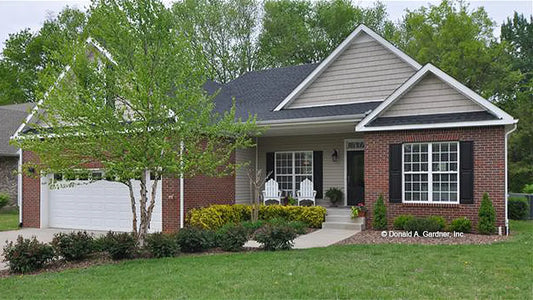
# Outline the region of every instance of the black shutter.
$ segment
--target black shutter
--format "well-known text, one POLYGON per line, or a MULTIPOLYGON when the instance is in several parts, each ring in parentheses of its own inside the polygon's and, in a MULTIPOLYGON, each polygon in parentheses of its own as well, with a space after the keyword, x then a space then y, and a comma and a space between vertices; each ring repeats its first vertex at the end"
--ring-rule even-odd
POLYGON ((313 181, 314 189, 317 193, 315 198, 322 199, 323 197, 323 151, 313 151, 313 181))
POLYGON ((460 141, 460 170, 460 204, 474 204, 474 178, 473 169, 474 165, 473 142, 471 141, 460 141))
POLYGON ((389 147, 389 202, 394 203, 402 203, 402 186, 401 188, 402 181, 402 144, 390 144, 389 147))
POLYGON ((272 152, 267 152, 266 155, 266 174, 268 175, 267 180, 272 179, 274 179, 274 154, 276 153, 272 152))

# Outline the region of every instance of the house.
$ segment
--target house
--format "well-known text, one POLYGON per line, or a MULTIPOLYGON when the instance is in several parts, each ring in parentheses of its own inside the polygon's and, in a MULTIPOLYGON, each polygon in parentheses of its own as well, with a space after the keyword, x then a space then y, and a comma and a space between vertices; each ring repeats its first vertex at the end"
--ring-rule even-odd
POLYGON ((12 200, 13 204, 18 203, 18 184, 17 173, 20 154, 18 150, 9 144, 10 137, 13 135, 34 105, 33 103, 25 103, 21 104, 16 104, 0 106, 0 193, 5 193, 9 194, 12 200))
MULTIPOLYGON (((386 202, 389 225, 397 215, 412 214, 417 216, 440 215, 449 220, 464 215, 476 223, 482 193, 489 193, 496 210, 497 226, 507 227, 506 208, 507 192, 507 138, 516 126, 517 120, 431 64, 421 65, 362 24, 320 63, 250 72, 224 85, 213 82, 206 83, 205 88, 209 93, 217 93, 215 101, 217 111, 227 111, 235 98, 238 116, 256 115, 260 125, 267 128, 264 134, 256 138, 256 147, 235 152, 236 162, 248 162, 250 167, 271 174, 286 195, 294 195, 303 179, 311 179, 320 200, 329 188, 336 187, 345 191, 344 205, 348 206, 363 202, 369 209, 366 227, 371 227, 372 209, 378 196, 382 194, 386 202)), ((102 180, 92 184, 53 190, 47 186, 49 178, 23 178, 22 214, 24 226, 106 230, 130 230, 131 216, 127 188, 120 184, 102 180)), ((196 177, 184 180, 184 202, 182 211, 180 207, 180 182, 178 178, 163 177, 152 222, 152 230, 174 231, 179 228, 184 213, 192 208, 217 203, 249 203, 252 196, 246 170, 242 167, 234 175, 221 178, 196 177)), ((24 161, 35 159, 34 154, 23 152, 24 161)), ((93 177, 102 175, 95 164, 93 177)))

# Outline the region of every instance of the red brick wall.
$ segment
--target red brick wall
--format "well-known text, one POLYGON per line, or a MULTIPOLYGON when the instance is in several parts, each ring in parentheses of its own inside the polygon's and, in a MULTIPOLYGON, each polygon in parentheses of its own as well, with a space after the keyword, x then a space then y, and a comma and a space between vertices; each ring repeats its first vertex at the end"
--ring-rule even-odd
MULTIPOLYGON (((235 201, 235 175, 217 178, 200 176, 185 179, 184 202, 185 216, 190 209, 208 206, 212 204, 233 204, 235 201)), ((163 178, 162 194, 163 232, 170 232, 177 231, 180 225, 179 214, 179 201, 180 197, 179 192, 179 178, 163 178)))
POLYGON ((483 127, 452 129, 377 132, 364 133, 365 149, 365 201, 369 211, 367 215, 367 227, 371 229, 372 211, 378 196, 382 194, 386 202, 389 227, 391 227, 393 219, 398 215, 409 214, 420 216, 440 215, 446 218, 448 222, 455 218, 465 216, 471 220, 475 229, 478 218, 478 211, 483 193, 487 192, 492 200, 496 211, 497 226, 505 226, 505 137, 505 131, 502 125, 495 127, 483 127), (410 142, 432 142, 435 141, 474 141, 474 204, 414 204, 388 203, 389 183, 389 144, 394 144, 410 142))
MULTIPOLYGON (((29 177, 23 174, 22 181, 22 219, 23 227, 29 227, 40 228, 40 178, 29 177)), ((38 162, 38 157, 33 152, 23 151, 23 163, 30 162, 38 162)))

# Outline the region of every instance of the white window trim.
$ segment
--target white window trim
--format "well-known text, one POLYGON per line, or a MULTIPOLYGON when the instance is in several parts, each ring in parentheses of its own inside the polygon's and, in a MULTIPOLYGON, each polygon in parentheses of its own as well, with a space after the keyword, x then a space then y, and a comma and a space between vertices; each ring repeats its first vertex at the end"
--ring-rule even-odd
POLYGON ((401 163, 402 175, 402 179, 401 183, 402 187, 402 203, 411 204, 429 204, 460 204, 460 150, 458 141, 436 141, 434 142, 426 142, 404 143, 402 145, 402 159, 401 163), (457 146, 457 169, 455 172, 457 176, 457 194, 456 201, 433 201, 433 174, 453 174, 453 171, 437 171, 433 172, 432 163, 433 163, 432 156, 433 156, 432 145, 435 143, 455 143, 457 146), (428 146, 428 172, 405 172, 404 167, 404 145, 421 145, 426 143, 428 146), (428 175, 428 201, 418 200, 417 201, 411 200, 405 200, 405 174, 420 174, 422 173, 428 175))
MULTIPOLYGON (((314 162, 313 151, 309 150, 296 150, 294 151, 278 151, 274 152, 274 177, 275 181, 279 183, 277 180, 277 160, 276 158, 278 153, 291 153, 292 155, 292 174, 281 174, 278 176, 291 176, 292 178, 292 189, 291 193, 292 193, 291 197, 296 197, 296 176, 311 176, 311 180, 314 184, 314 162), (296 174, 295 171, 295 153, 303 153, 305 152, 310 153, 311 155, 311 174, 296 174)), ((282 190, 281 188, 280 186, 280 190, 282 190)))

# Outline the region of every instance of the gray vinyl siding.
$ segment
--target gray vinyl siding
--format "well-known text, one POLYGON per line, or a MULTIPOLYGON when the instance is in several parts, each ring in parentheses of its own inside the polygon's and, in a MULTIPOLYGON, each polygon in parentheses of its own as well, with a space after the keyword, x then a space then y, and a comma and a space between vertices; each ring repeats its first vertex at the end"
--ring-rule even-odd
POLYGON ((267 137, 259 138, 258 145, 258 166, 265 175, 266 169, 266 152, 291 151, 323 151, 323 192, 327 191, 330 187, 336 187, 344 190, 344 139, 362 139, 362 135, 354 133, 346 133, 344 134, 312 135, 302 136, 278 137, 267 137), (332 162, 331 155, 334 149, 338 150, 338 158, 336 162, 332 162))
POLYGON ((235 202, 240 204, 241 203, 250 203, 252 198, 252 193, 250 189, 250 182, 248 176, 249 169, 251 168, 255 169, 255 161, 256 151, 255 146, 254 148, 242 149, 236 150, 235 155, 236 163, 248 162, 248 165, 243 166, 237 169, 235 176, 235 202))
POLYGON ((383 100, 412 75, 417 71, 411 66, 365 33, 361 33, 346 50, 342 53, 290 104, 289 108, 299 108, 309 106, 330 105, 335 104, 352 103, 383 100))
POLYGON ((381 115, 384 117, 390 117, 416 115, 437 114, 447 113, 470 112, 483 111, 483 108, 444 82, 434 75, 429 74, 421 80, 409 91, 399 99, 388 109, 381 115))

